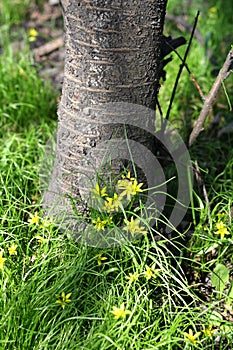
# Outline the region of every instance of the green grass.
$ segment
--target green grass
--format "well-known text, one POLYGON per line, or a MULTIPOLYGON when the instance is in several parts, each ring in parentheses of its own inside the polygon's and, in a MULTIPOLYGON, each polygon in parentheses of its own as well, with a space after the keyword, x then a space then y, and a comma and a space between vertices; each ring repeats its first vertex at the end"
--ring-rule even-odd
POLYGON ((0 14, 0 24, 2 25, 11 27, 13 25, 20 24, 25 17, 27 13, 28 8, 30 4, 30 0, 13 0, 9 1, 5 0, 1 0, 0 9, 1 9, 0 14))
MULTIPOLYGON (((204 132, 190 151, 192 160, 197 159, 208 193, 210 205, 206 204, 202 189, 195 184, 193 199, 194 206, 188 213, 193 232, 189 241, 184 231, 180 230, 178 237, 169 241, 158 232, 150 230, 147 236, 113 249, 97 249, 74 241, 58 230, 53 223, 46 227, 45 218, 41 218, 38 224, 30 224, 29 220, 37 214, 42 217, 39 172, 44 146, 53 133, 56 126, 57 95, 41 80, 28 50, 15 55, 6 44, 4 52, 0 55, 0 104, 1 124, 0 155, 0 251, 6 259, 3 270, 0 269, 0 307, 1 312, 0 335, 0 350, 78 349, 83 350, 116 350, 132 349, 136 350, 169 349, 231 349, 233 332, 232 327, 232 276, 227 283, 224 293, 214 288, 205 291, 205 279, 212 280, 216 264, 225 265, 231 277, 233 261, 233 222, 233 167, 232 134, 225 135, 217 140, 214 134, 207 137, 204 132), (119 308, 122 303, 131 313, 124 319, 115 319, 111 312, 114 306, 119 308), (186 341, 184 335, 190 328, 194 333, 201 332, 196 345, 186 341), (218 220, 222 222, 229 232, 222 239, 216 233, 218 220), (56 301, 63 291, 66 295, 72 293, 64 308, 56 301), (155 263, 156 277, 147 278, 145 271, 155 263), (211 326, 217 332, 208 337, 202 332, 203 326, 211 326), (10 255, 8 248, 17 245, 17 255, 10 255), (131 283, 126 277, 135 273, 139 278, 131 283), (99 254, 107 259, 98 264, 99 254)), ((172 121, 182 120, 181 125, 185 125, 185 112, 197 115, 202 104, 184 73, 172 113, 172 121), (187 83, 188 89, 182 88, 187 83)), ((197 54, 201 50, 197 43, 192 48, 189 58, 189 67, 194 69, 204 90, 208 91, 212 83, 209 63, 205 64, 204 55, 202 67, 198 66, 197 54)), ((176 69, 171 66, 163 90, 167 85, 167 93, 161 92, 161 104, 165 105, 171 91, 171 80, 176 69)), ((219 100, 224 106, 223 126, 232 119, 223 93, 219 100)), ((10 2, 2 2, 6 8, 1 24, 8 26, 11 15, 10 2)), ((226 19, 224 33, 231 33, 226 19)), ((226 86, 230 97, 232 87, 229 82, 226 86)), ((22 21, 22 11, 14 21, 22 21)), ((29 2, 20 2, 24 9, 29 2)), ((178 4, 174 1, 170 1, 170 6, 178 4)), ((214 31, 213 25, 208 29, 214 31)), ((214 45, 210 47, 215 51, 214 45)))

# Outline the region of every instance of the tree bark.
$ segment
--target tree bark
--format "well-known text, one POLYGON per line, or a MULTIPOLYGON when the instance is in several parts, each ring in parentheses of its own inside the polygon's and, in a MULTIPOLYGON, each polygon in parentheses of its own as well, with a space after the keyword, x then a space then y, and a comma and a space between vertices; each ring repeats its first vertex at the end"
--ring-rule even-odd
MULTIPOLYGON (((126 102, 155 109, 157 95, 159 87, 161 52, 160 48, 167 0, 61 0, 64 20, 66 54, 64 79, 61 99, 58 110, 58 122, 56 156, 49 187, 44 197, 44 206, 50 210, 50 216, 69 212, 72 217, 69 196, 76 200, 76 208, 78 212, 83 212, 83 206, 80 201, 80 191, 85 190, 86 184, 82 184, 83 174, 87 177, 92 173, 89 154, 102 142, 113 139, 116 131, 116 125, 104 124, 104 118, 109 118, 111 113, 108 108, 101 116, 99 106, 107 103, 126 102), (89 161, 85 161, 87 157, 89 161)), ((128 137, 138 141, 153 151, 153 138, 140 128, 132 127, 127 127, 128 137)), ((116 113, 112 118, 117 118, 116 113)), ((95 169, 97 164, 92 164, 95 169)))

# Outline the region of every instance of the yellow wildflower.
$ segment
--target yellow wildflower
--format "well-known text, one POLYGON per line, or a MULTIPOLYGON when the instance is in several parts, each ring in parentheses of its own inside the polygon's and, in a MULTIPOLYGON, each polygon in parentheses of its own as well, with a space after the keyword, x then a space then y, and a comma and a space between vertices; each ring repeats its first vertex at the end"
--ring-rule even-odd
POLYGON ((0 253, 0 270, 2 270, 3 272, 4 268, 4 264, 7 259, 2 257, 4 256, 3 255, 4 251, 2 250, 0 253))
POLYGON ((225 215, 224 213, 219 213, 221 212, 217 213, 218 221, 222 221, 220 220, 223 219, 225 215))
POLYGON ((143 183, 138 184, 137 180, 135 178, 132 185, 132 189, 133 193, 131 194, 135 195, 139 192, 142 192, 141 185, 142 187, 143 183))
POLYGON ((101 219, 99 216, 96 220, 92 220, 92 223, 96 226, 94 226, 98 231, 103 230, 108 222, 107 220, 101 220, 101 219))
POLYGON ((49 227, 53 224, 53 222, 48 220, 49 219, 41 219, 41 224, 40 228, 45 229, 49 227))
POLYGON ((28 35, 30 36, 34 36, 35 37, 39 35, 39 34, 36 29, 32 28, 28 30, 28 35))
POLYGON ((212 337, 213 332, 214 333, 216 333, 217 330, 216 329, 212 329, 213 325, 211 324, 207 327, 206 328, 203 324, 202 326, 203 330, 202 330, 205 337, 212 337))
POLYGON ((112 216, 111 216, 106 219, 105 220, 106 225, 111 225, 113 223, 112 218, 112 216))
POLYGON ((60 304, 63 310, 65 308, 66 304, 67 303, 71 302, 70 297, 72 293, 68 293, 66 296, 64 291, 63 293, 62 291, 61 295, 57 295, 55 296, 59 299, 56 300, 56 303, 60 303, 60 304))
POLYGON ((115 208, 114 210, 113 202, 113 198, 107 197, 106 200, 107 200, 104 205, 103 208, 103 210, 107 212, 107 213, 114 212, 115 208))
POLYGON ((47 239, 39 235, 38 235, 34 237, 38 242, 38 243, 42 244, 47 242, 47 239))
POLYGON ((130 273, 127 277, 126 275, 126 279, 130 281, 128 282, 131 283, 138 280, 139 276, 137 273, 132 273, 134 274, 130 273))
POLYGON ((142 226, 141 227, 139 226, 140 222, 140 219, 134 219, 134 218, 132 215, 130 221, 126 219, 124 219, 124 223, 127 225, 122 229, 129 231, 132 235, 139 234, 144 234, 148 233, 144 230, 146 228, 142 226))
POLYGON ((197 342, 196 338, 198 338, 201 333, 202 332, 198 332, 195 334, 193 334, 193 330, 191 329, 190 328, 188 333, 186 332, 184 332, 185 341, 190 342, 195 345, 197 342))
POLYGON ((118 211, 122 204, 121 199, 122 201, 122 196, 115 193, 114 193, 113 197, 107 197, 106 200, 105 204, 103 208, 103 210, 104 210, 109 213, 110 212, 118 211))
POLYGON ((93 192, 92 198, 97 198, 98 200, 98 198, 107 196, 106 189, 106 187, 103 187, 101 190, 99 185, 100 184, 96 183, 95 189, 91 189, 92 194, 93 192))
POLYGON ((123 178, 121 179, 127 179, 131 181, 132 181, 136 178, 133 177, 132 178, 129 170, 126 176, 124 175, 120 176, 123 178))
POLYGON ((210 8, 209 11, 211 13, 216 13, 217 12, 217 8, 218 7, 214 6, 210 8))
POLYGON ((156 263, 154 263, 150 268, 147 264, 146 266, 146 269, 143 274, 144 274, 147 280, 151 279, 152 278, 156 278, 158 273, 161 270, 159 269, 155 269, 156 263))
POLYGON ((118 180, 118 182, 117 186, 119 190, 122 190, 121 197, 126 196, 127 198, 127 200, 131 200, 131 197, 135 195, 139 192, 142 192, 141 187, 143 185, 142 183, 138 184, 137 180, 135 178, 131 178, 130 175, 130 173, 128 173, 127 177, 123 176, 122 175, 122 180, 118 180))
POLYGON ((28 214, 30 215, 30 219, 28 219, 29 226, 30 225, 34 225, 32 224, 38 225, 40 218, 38 215, 38 214, 37 210, 34 214, 30 214, 32 213, 28 214))
POLYGON ((115 319, 117 319, 121 318, 125 319, 127 314, 128 314, 128 315, 132 313, 130 310, 125 310, 124 303, 122 303, 119 308, 115 306, 113 306, 113 308, 110 312, 113 314, 115 319))
POLYGON ((10 255, 17 255, 17 247, 19 246, 13 243, 10 247, 7 247, 10 255))
POLYGON ((216 234, 219 234, 221 238, 222 239, 223 239, 225 235, 230 234, 222 221, 221 221, 217 223, 216 222, 217 231, 213 232, 216 234))
POLYGON ((31 42, 32 42, 36 41, 36 37, 40 34, 35 30, 37 29, 32 28, 28 30, 29 40, 31 42))
POLYGON ((101 253, 97 255, 97 261, 98 265, 101 265, 102 263, 102 261, 107 260, 107 257, 103 257, 102 254, 103 253, 101 253))
POLYGON ((19 68, 19 73, 21 76, 25 75, 25 71, 21 68, 19 68))

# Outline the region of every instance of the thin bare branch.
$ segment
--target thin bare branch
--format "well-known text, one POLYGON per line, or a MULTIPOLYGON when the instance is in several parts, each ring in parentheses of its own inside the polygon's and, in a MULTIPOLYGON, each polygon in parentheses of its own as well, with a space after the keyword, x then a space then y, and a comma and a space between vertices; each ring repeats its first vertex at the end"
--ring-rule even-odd
MULTIPOLYGON (((189 74, 191 79, 196 87, 202 99, 205 100, 205 97, 202 91, 200 86, 196 80, 194 76, 189 68, 187 64, 176 49, 172 48, 172 52, 174 52, 179 58, 184 65, 189 74)), ((167 45, 170 46, 170 45, 167 41, 167 45)))
POLYGON ((185 52, 184 57, 180 66, 176 79, 173 89, 171 98, 169 104, 168 109, 166 114, 166 118, 168 121, 170 113, 175 96, 178 85, 179 80, 184 67, 185 67, 186 60, 190 49, 194 34, 197 25, 199 14, 200 12, 198 11, 196 16, 190 38, 185 52))
POLYGON ((190 73, 190 77, 197 89, 199 93, 201 98, 202 98, 203 101, 205 101, 205 97, 206 98, 203 92, 202 91, 201 87, 200 86, 192 73, 190 73))
POLYGON ((233 49, 231 49, 228 54, 223 66, 218 75, 208 95, 205 99, 205 101, 202 109, 191 133, 189 140, 189 147, 192 145, 200 133, 203 129, 203 126, 207 116, 210 110, 215 102, 217 95, 222 83, 229 75, 233 69, 233 49))

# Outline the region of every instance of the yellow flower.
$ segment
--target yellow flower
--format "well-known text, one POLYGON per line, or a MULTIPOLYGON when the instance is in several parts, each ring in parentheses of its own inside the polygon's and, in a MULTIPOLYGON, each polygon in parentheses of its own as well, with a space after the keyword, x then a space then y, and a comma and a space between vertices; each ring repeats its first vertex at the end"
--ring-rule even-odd
POLYGON ((32 213, 28 214, 30 215, 30 219, 28 219, 29 226, 30 225, 34 225, 32 224, 38 225, 40 218, 38 215, 38 214, 37 210, 34 214, 30 214, 32 213))
POLYGON ((49 227, 53 224, 53 222, 46 219, 41 219, 41 224, 40 228, 45 229, 49 227))
POLYGON ((195 334, 193 334, 193 330, 191 329, 190 328, 188 333, 184 332, 185 341, 190 342, 195 345, 197 342, 196 338, 198 338, 201 333, 202 332, 198 332, 195 334))
POLYGON ((106 220, 101 220, 100 216, 99 218, 98 216, 97 220, 92 220, 92 222, 95 226, 94 227, 99 231, 104 229, 106 224, 109 222, 106 220))
POLYGON ((131 178, 130 175, 130 173, 128 173, 127 177, 123 176, 122 175, 122 180, 118 180, 118 182, 117 186, 119 190, 122 190, 121 197, 126 196, 127 198, 127 200, 131 200, 131 197, 135 195, 139 192, 142 192, 141 187, 143 185, 142 183, 138 184, 137 180, 135 178, 131 178))
POLYGON ((218 219, 218 221, 221 221, 222 217, 223 219, 225 215, 224 213, 220 213, 220 211, 217 215, 218 219))
POLYGON ((17 255, 17 247, 19 246, 13 243, 10 247, 7 247, 10 255, 17 255))
POLYGON ((147 264, 146 267, 146 269, 143 274, 144 274, 147 280, 151 279, 152 278, 156 278, 160 269, 155 269, 156 263, 154 263, 150 268, 147 264))
POLYGON ((130 273, 127 277, 126 275, 126 279, 130 281, 128 282, 131 283, 138 280, 139 276, 137 273, 132 273, 134 274, 130 273))
POLYGON ((91 189, 91 192, 95 195, 92 195, 92 198, 97 198, 98 200, 98 198, 107 196, 106 189, 106 187, 105 187, 101 189, 100 188, 99 184, 97 182, 96 185, 95 189, 91 189))
POLYGON ((124 219, 124 223, 127 225, 122 229, 129 231, 132 235, 139 234, 144 234, 148 233, 143 229, 146 228, 142 226, 142 227, 139 226, 140 222, 140 219, 134 219, 132 215, 130 221, 126 220, 128 219, 124 219))
POLYGON ((0 270, 2 270, 3 272, 4 268, 4 264, 7 259, 2 257, 4 256, 3 255, 4 251, 2 250, 0 253, 0 270))
POLYGON ((218 234, 219 234, 221 238, 222 239, 223 239, 225 235, 230 234, 227 230, 227 229, 222 221, 221 221, 217 223, 216 222, 216 226, 218 230, 213 233, 218 234))
POLYGON ((211 13, 216 13, 217 12, 217 8, 218 7, 214 6, 210 8, 209 11, 211 13))
POLYGON ((122 196, 115 193, 114 193, 113 197, 107 197, 106 200, 105 204, 103 208, 103 210, 104 210, 109 213, 110 212, 118 211, 122 204, 121 202, 122 198, 122 196))
POLYGON ((136 178, 133 177, 132 178, 129 170, 126 176, 124 175, 120 176, 123 178, 121 179, 127 179, 131 181, 132 181, 136 178))
POLYGON ((115 208, 114 210, 113 202, 113 198, 108 197, 106 198, 107 202, 106 201, 103 207, 103 210, 107 212, 107 213, 114 212, 115 208))
POLYGON ((132 189, 133 193, 131 194, 135 195, 139 192, 142 192, 141 185, 142 187, 143 183, 138 184, 137 180, 135 178, 132 185, 132 189))
POLYGON ((97 255, 97 261, 98 265, 101 265, 102 263, 102 261, 107 260, 107 257, 103 257, 101 253, 97 255))
POLYGON ((212 337, 212 334, 217 332, 217 331, 216 329, 212 329, 212 324, 211 324, 207 327, 206 328, 203 324, 202 326, 203 330, 202 330, 205 337, 212 337))
POLYGON ((127 314, 128 314, 128 315, 132 313, 130 310, 125 310, 124 303, 122 303, 119 308, 115 306, 113 306, 113 308, 110 312, 113 314, 115 319, 117 319, 121 318, 125 319, 127 314))
POLYGON ((21 68, 19 68, 19 74, 23 76, 24 74, 25 76, 25 71, 21 68))
POLYGON ((37 29, 32 28, 28 30, 28 35, 30 36, 34 36, 35 37, 39 35, 39 33, 35 30, 37 29))
POLYGON ((28 40, 30 42, 35 42, 36 41, 36 37, 29 37, 28 40))
POLYGON ((35 30, 37 29, 32 28, 28 30, 29 40, 31 42, 32 42, 36 41, 36 37, 40 34, 35 30))
POLYGON ((38 242, 38 243, 42 244, 47 242, 47 239, 39 235, 38 235, 34 237, 38 242))
POLYGON ((67 303, 71 302, 70 297, 72 293, 68 293, 66 296, 64 292, 62 292, 61 295, 57 295, 55 296, 59 299, 56 300, 56 303, 60 303, 63 310, 65 308, 66 304, 67 303))

